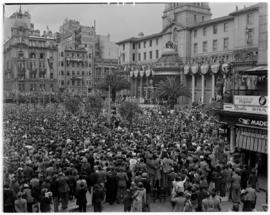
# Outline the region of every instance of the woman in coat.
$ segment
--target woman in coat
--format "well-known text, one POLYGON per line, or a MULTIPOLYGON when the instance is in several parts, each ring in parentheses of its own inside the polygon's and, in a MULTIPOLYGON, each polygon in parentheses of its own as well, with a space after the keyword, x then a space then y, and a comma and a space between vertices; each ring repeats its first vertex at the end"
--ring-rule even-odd
POLYGON ((235 203, 240 203, 241 199, 240 200, 241 190, 241 182, 240 169, 236 169, 232 176, 232 202, 235 203))
POLYGON ((143 207, 146 203, 146 190, 143 186, 143 184, 144 183, 140 182, 139 181, 138 186, 133 196, 132 211, 133 212, 141 212, 143 211, 143 207))

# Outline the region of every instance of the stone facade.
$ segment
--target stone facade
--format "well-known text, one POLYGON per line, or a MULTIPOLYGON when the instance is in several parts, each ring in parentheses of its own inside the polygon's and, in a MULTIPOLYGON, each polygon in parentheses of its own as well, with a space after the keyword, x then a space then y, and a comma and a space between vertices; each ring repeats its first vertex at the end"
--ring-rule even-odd
MULTIPOLYGON (((153 75, 155 74, 154 69, 155 65, 164 51, 165 45, 168 41, 172 41, 175 49, 184 64, 184 71, 185 77, 181 80, 191 91, 192 96, 188 102, 193 102, 208 103, 215 99, 222 97, 230 92, 232 85, 231 74, 244 69, 250 69, 260 62, 258 59, 258 52, 263 50, 266 40, 267 26, 266 28, 267 15, 264 3, 259 3, 243 9, 234 11, 227 16, 211 19, 211 12, 208 3, 171 3, 165 5, 165 9, 162 17, 163 21, 163 28, 161 32, 152 35, 133 37, 119 42, 119 55, 121 60, 121 64, 125 66, 133 78, 141 79, 146 76, 146 71, 150 70, 153 75), (157 56, 155 52, 158 52, 157 56)), ((131 90, 131 95, 134 96, 134 90, 131 90)), ((181 73, 181 68, 179 68, 179 76, 181 73)), ((136 94, 137 98, 140 95, 136 94)))

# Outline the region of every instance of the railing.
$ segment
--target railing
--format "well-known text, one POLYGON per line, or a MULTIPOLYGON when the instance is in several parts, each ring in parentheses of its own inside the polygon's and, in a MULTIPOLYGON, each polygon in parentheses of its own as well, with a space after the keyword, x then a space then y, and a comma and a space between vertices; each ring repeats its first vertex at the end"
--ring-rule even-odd
POLYGON ((267 89, 265 90, 254 90, 246 89, 248 90, 233 89, 235 90, 231 90, 232 95, 254 95, 267 96, 267 89))

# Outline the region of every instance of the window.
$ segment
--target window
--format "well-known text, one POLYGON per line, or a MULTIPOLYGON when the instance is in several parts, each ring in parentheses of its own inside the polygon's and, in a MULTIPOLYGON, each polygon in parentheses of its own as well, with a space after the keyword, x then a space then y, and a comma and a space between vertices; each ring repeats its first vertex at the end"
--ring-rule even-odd
POLYGON ((84 76, 84 71, 82 71, 82 76, 84 76))
POLYGON ((198 37, 197 36, 197 30, 194 30, 194 38, 198 37))
POLYGON ((64 64, 62 60, 61 62, 61 66, 64 66, 64 64))
POLYGON ((144 60, 146 60, 146 52, 144 52, 144 60))
POLYGON ((158 39, 156 39, 156 45, 158 45, 158 39))
POLYGON ((125 50, 125 44, 123 44, 123 50, 125 50))
POLYGON ((159 58, 159 50, 156 50, 156 58, 159 58))
POLYGON ((198 52, 198 44, 196 43, 194 43, 194 54, 197 54, 198 52))
POLYGON ((133 53, 132 59, 135 63, 135 53, 133 53))
POLYGON ((50 79, 51 79, 55 78, 53 77, 53 73, 50 73, 50 79))
POLYGON ((138 61, 141 61, 141 55, 142 54, 138 53, 138 61))
POLYGON ((144 41, 144 48, 146 48, 146 41, 144 41))
POLYGON ((213 40, 212 49, 213 51, 217 51, 217 40, 213 40))
POLYGON ((62 87, 64 85, 64 81, 62 79, 61 83, 62 87))
POLYGON ((203 28, 203 36, 206 36, 206 28, 207 27, 203 28))
POLYGON ((204 22, 204 16, 202 16, 202 22, 204 22))
POLYGON ((61 52, 61 57, 63 57, 63 52, 61 52))
POLYGON ((78 70, 77 73, 78 77, 80 74, 80 72, 78 70))
POLYGON ((194 16, 194 22, 198 21, 197 20, 197 16, 195 14, 194 16))
POLYGON ((254 33, 253 29, 248 29, 247 34, 247 44, 253 44, 254 34, 254 33))
POLYGON ((254 17, 253 13, 249 13, 251 14, 247 14, 247 24, 249 25, 254 23, 254 17))
POLYGON ((149 54, 149 58, 152 59, 152 51, 150 51, 149 54))
POLYGON ((133 43, 133 49, 136 49, 136 45, 137 44, 133 43))
POLYGON ((224 23, 224 32, 228 32, 228 23, 224 23))
POLYGON ((224 50, 228 50, 229 46, 229 38, 224 38, 224 50))
POLYGON ((217 34, 217 25, 213 25, 213 34, 217 34))
POLYGON ((204 41, 203 44, 203 52, 207 52, 207 41, 204 41))
POLYGON ((138 49, 142 48, 141 47, 140 41, 138 44, 138 49))
POLYGON ((149 46, 152 47, 152 40, 149 41, 149 46))
POLYGON ((19 83, 19 87, 18 85, 19 89, 19 91, 25 91, 25 87, 24 83, 19 83))
POLYGON ((64 71, 61 71, 61 75, 63 76, 64 75, 64 71))
POLYGON ((72 73, 73 77, 75 74, 75 72, 73 70, 72 73))
POLYGON ((122 57, 124 63, 125 61, 125 54, 123 52, 122 57))

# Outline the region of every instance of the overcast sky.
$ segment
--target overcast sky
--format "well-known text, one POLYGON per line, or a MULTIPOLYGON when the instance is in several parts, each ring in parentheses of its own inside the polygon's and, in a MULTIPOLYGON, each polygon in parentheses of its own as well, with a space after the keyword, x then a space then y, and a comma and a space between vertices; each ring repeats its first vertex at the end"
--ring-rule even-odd
MULTIPOLYGON (((124 5, 90 4, 51 4, 43 5, 39 4, 35 5, 22 5, 22 11, 28 11, 31 15, 31 22, 34 24, 35 28, 41 30, 41 32, 46 29, 46 25, 54 32, 59 30, 59 27, 63 22, 65 18, 74 19, 78 20, 83 25, 93 26, 94 20, 96 20, 96 30, 97 34, 105 35, 109 33, 112 41, 116 42, 133 36, 137 36, 140 31, 147 35, 160 32, 162 29, 162 21, 161 17, 164 9, 164 4, 158 3, 160 4, 148 4, 124 5)), ((236 4, 240 10, 245 6, 249 6, 256 3, 245 2, 238 3, 234 2, 232 3, 210 3, 210 6, 212 14, 212 18, 228 15, 231 12, 235 10, 236 4)), ((8 17, 13 13, 19 9, 19 5, 5 5, 4 16, 8 17)))

